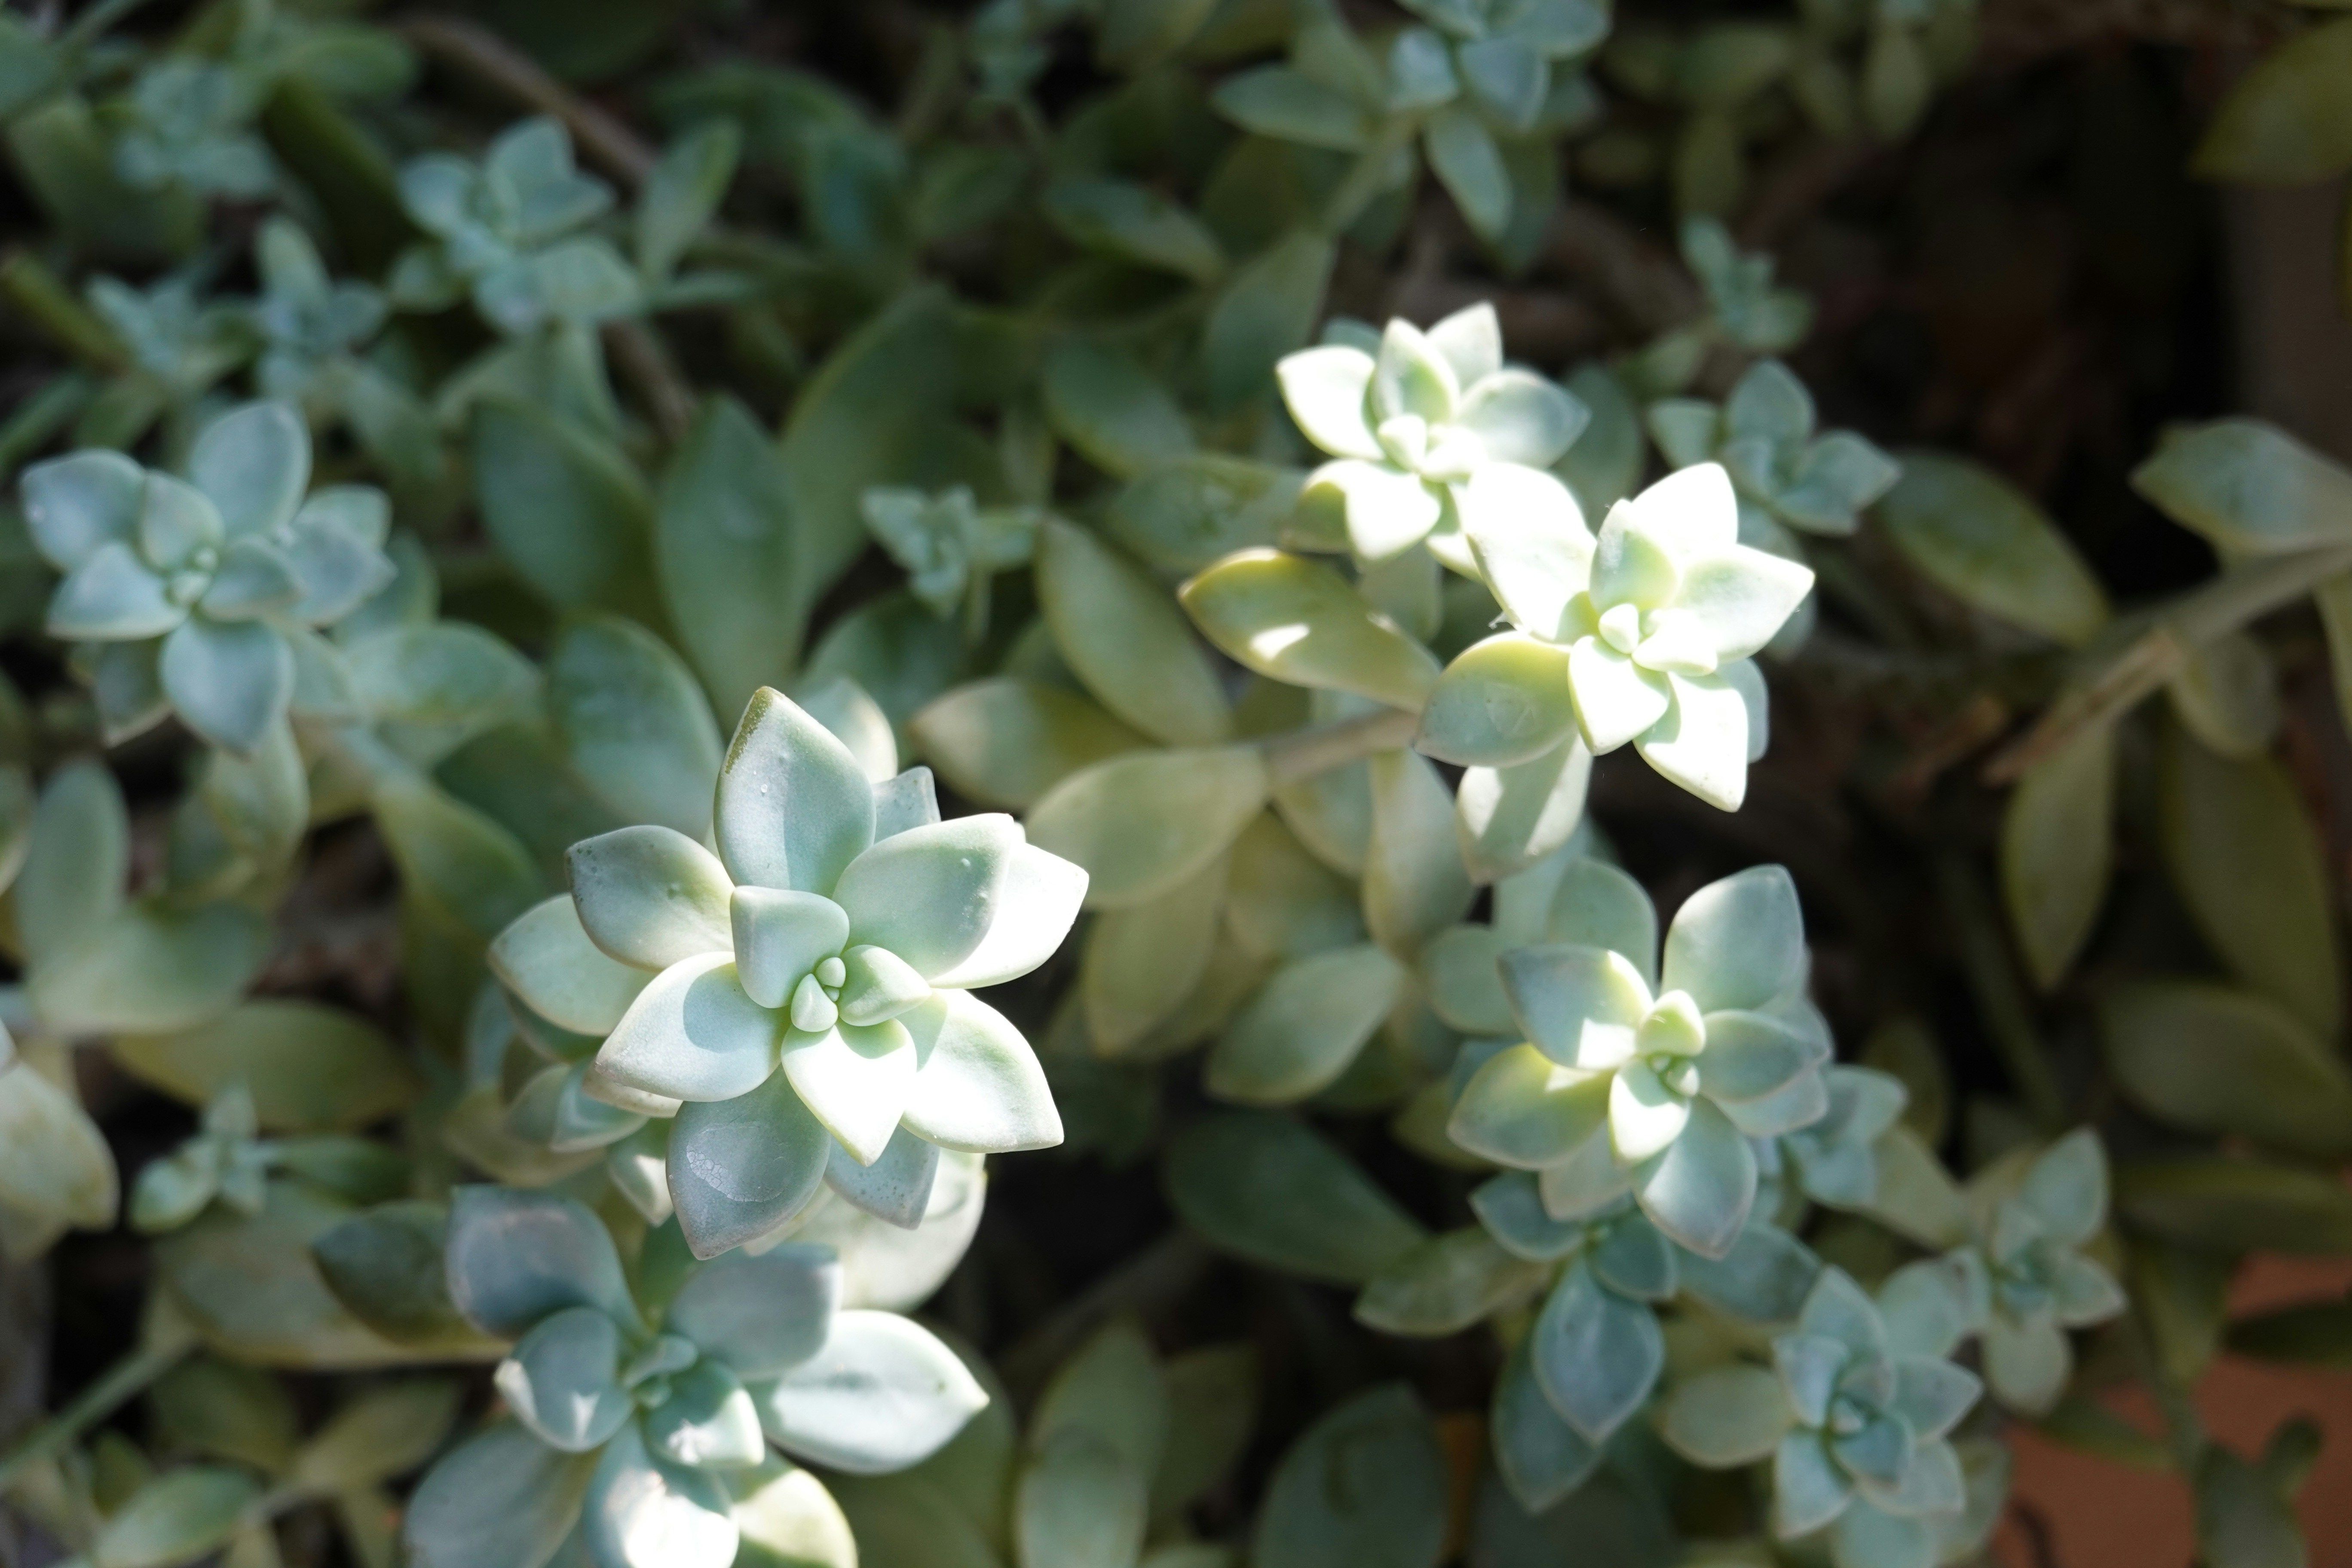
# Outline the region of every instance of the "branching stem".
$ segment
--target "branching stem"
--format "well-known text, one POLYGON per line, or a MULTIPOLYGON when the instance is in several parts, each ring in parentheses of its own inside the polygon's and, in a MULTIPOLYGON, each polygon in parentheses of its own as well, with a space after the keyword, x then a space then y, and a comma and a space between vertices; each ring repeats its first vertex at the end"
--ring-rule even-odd
POLYGON ((92 1426, 168 1373, 196 1347, 195 1331, 175 1318, 167 1316, 155 1320, 156 1327, 145 1342, 120 1360, 63 1409, 36 1428, 0 1459, 0 1492, 32 1467, 65 1449, 92 1426))
POLYGON ((1270 777, 1276 785, 1297 782, 1409 743, 1418 730, 1419 714, 1395 710, 1385 710, 1277 735, 1259 743, 1270 777))
POLYGON ((479 25, 453 16, 408 17, 401 30, 418 47, 536 110, 562 121, 583 150, 632 190, 642 185, 657 162, 657 152, 620 120, 576 96, 527 57, 479 25))
POLYGON ((2085 730, 2115 721, 2179 672, 2198 649, 2308 593, 2328 579, 2352 571, 2352 547, 2333 547, 2250 560, 2179 599, 2068 683, 2026 734, 1994 756, 1984 768, 1984 781, 1995 786, 2013 783, 2034 764, 2061 751, 2085 730))

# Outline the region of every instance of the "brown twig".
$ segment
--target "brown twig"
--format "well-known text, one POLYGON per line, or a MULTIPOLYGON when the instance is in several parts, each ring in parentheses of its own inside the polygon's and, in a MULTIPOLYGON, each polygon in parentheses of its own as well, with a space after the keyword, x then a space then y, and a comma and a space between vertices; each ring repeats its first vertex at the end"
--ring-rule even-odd
POLYGON ((526 104, 562 121, 583 152, 633 190, 642 185, 658 159, 654 148, 617 118, 579 98, 520 51, 477 23, 449 16, 423 16, 405 18, 400 30, 421 48, 526 104))

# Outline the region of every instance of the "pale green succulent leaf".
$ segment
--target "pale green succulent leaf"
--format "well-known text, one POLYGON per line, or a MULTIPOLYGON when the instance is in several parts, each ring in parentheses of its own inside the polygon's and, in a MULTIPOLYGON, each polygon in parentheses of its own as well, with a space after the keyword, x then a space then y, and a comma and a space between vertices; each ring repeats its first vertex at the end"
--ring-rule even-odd
POLYGON ((1591 1070, 1610 1070, 1624 1063, 1634 1051, 1634 1030, 1651 1009, 1653 998, 1636 963, 1621 952, 1573 944, 1549 944, 1509 952, 1500 960, 1503 986, 1520 1026, 1534 1045, 1562 1066, 1591 1070))
POLYGON ((131 640, 164 635, 186 619, 185 605, 174 602, 165 579, 145 564, 128 543, 110 540, 99 544, 71 570, 50 602, 46 626, 50 635, 66 639, 131 640))
POLYGON ((848 1310, 835 1316, 831 1333, 816 1354, 754 1390, 761 1422, 772 1440, 793 1454, 857 1476, 886 1473, 919 1462, 946 1444, 988 1401, 988 1395, 953 1352, 926 1330, 893 1313, 848 1310))
POLYGON ((72 572, 101 546, 110 542, 128 544, 134 536, 147 472, 132 460, 118 452, 92 448, 41 462, 26 468, 19 482, 23 511, 34 544, 45 560, 61 572, 72 572))
POLYGON ((734 1469, 757 1463, 768 1450, 755 1405, 738 1375, 723 1363, 707 1358, 669 1377, 669 1396, 644 1412, 641 1429, 649 1452, 661 1461, 702 1469, 734 1469))
POLYGON ((2027 771, 2012 793, 2002 817, 2000 867, 2003 899, 2029 971, 2036 983, 2048 989, 2063 977, 2088 941, 2105 900, 2113 864, 2117 733, 2114 725, 2094 725, 2027 771))
POLYGON ((300 416, 285 403, 262 402, 244 405, 215 419, 198 435, 187 458, 189 477, 217 509, 222 525, 229 538, 268 534, 294 518, 310 481, 311 457, 309 432, 300 416))
POLYGON ((1448 1135, 1464 1149, 1504 1163, 1530 1168, 1552 1166, 1590 1140, 1608 1121, 1612 1074, 1563 1066, 1528 1043, 1507 1047, 1481 1067, 1460 1094, 1447 1123, 1448 1135))
POLYGON ((1687 991, 1704 1011, 1763 1009, 1803 983, 1808 963, 1801 914, 1792 879, 1781 866, 1755 867, 1704 887, 1685 900, 1665 935, 1661 983, 1666 991, 1687 991))
POLYGON ((591 1560, 602 1568, 727 1568, 735 1555, 740 1542, 728 1495, 717 1479, 666 1461, 648 1449, 635 1423, 629 1425, 604 1449, 582 1504, 579 1536, 591 1560))
POLYGON ((1139 1559, 1148 1522, 1148 1475, 1132 1458, 1083 1428, 1065 1428, 1047 1437, 1024 1468, 1016 1489, 1014 1536, 1024 1568, 1077 1568, 1100 1563, 1106 1568, 1133 1568, 1139 1559))
POLYGON ((1408 1386, 1393 1383, 1358 1395, 1311 1425, 1277 1463, 1252 1538, 1251 1561, 1260 1568, 1434 1568, 1443 1552, 1446 1468, 1434 1424, 1408 1386), (1330 1487, 1328 1478, 1340 1467, 1360 1483, 1342 1489, 1330 1487))
POLYGON ((1447 666, 1429 695, 1414 745, 1424 753, 1444 762, 1493 768, 1525 763, 1554 749, 1576 730, 1576 709, 1569 689, 1567 651, 1516 631, 1489 637, 1465 650, 1447 666))
POLYGON ((1756 1158, 1748 1141, 1711 1100, 1690 1100, 1687 1120, 1669 1144, 1634 1173, 1633 1187, 1644 1213, 1675 1242, 1705 1257, 1722 1257, 1734 1244, 1750 1212, 1758 1184, 1756 1158))
POLYGON ((1002 1152, 1054 1146, 1062 1141, 1063 1124, 1038 1059, 1018 1029, 997 1010, 960 990, 942 989, 896 1021, 910 1033, 917 1069, 902 1111, 907 1130, 945 1148, 971 1152, 1002 1152))
POLYGON ((713 825, 720 858, 738 882, 831 895, 845 868, 873 843, 874 810, 871 786, 853 753, 805 711, 772 689, 761 688, 749 703, 719 770, 713 825))
POLYGON ((1039 533, 1037 580, 1042 608, 1059 651, 1086 687, 1110 711, 1139 730, 1171 746, 1208 746, 1224 740, 1232 733, 1230 710, 1212 667, 1169 597, 1141 569, 1083 529, 1050 520, 1039 533))
POLYGON ((635 1326, 638 1318, 609 1234, 590 1210, 572 1199, 479 1185, 464 1185, 453 1194, 444 1265, 451 1301, 467 1320, 487 1333, 516 1340, 554 1312, 575 1307, 591 1308, 622 1324, 635 1326))
POLYGON ((1276 377, 1286 408, 1298 427, 1317 447, 1334 456, 1379 461, 1383 453, 1368 420, 1370 391, 1374 367, 1372 357, 1359 349, 1342 345, 1324 345, 1286 355, 1276 365, 1276 377))
POLYGON ((1811 1533, 1847 1511, 1853 1498, 1853 1483, 1832 1459, 1819 1433, 1809 1429, 1791 1432, 1782 1438, 1774 1455, 1773 1507, 1775 1533, 1785 1539, 1811 1533))
POLYGON ((1937 1560, 1936 1539, 1927 1521, 1889 1512, 1867 1500, 1857 1500, 1838 1518, 1831 1538, 1832 1561, 1839 1568, 1931 1568, 1937 1560))
POLYGON ((1917 570, 1966 605, 2067 646, 2077 647, 2090 641, 2110 616, 2105 593, 2074 547, 2038 507, 2005 481, 1973 463, 1929 452, 1907 450, 1898 454, 1903 477, 1878 503, 1874 514, 1897 549, 1917 570))
POLYGON ((1489 1420, 1497 1469, 1522 1507, 1532 1512, 1543 1511, 1584 1484, 1601 1467, 1604 1450, 1584 1438, 1554 1410, 1535 1378, 1524 1342, 1511 1354, 1496 1382, 1489 1420))
POLYGON ((1286 1117, 1266 1112, 1223 1112, 1189 1124, 1172 1141, 1167 1159, 1167 1188, 1179 1215, 1214 1246, 1251 1262, 1310 1278, 1360 1286, 1426 1238, 1426 1232, 1324 1136, 1286 1117))
POLYGON ((844 868, 832 892, 850 920, 849 942, 884 948, 927 978, 944 976, 970 958, 1000 918, 999 900, 1016 854, 1024 847, 1021 826, 1006 815, 986 814, 917 827, 873 845, 844 868))
POLYGON ((1241 1010, 1211 1048, 1203 1079, 1212 1095, 1246 1104, 1270 1106, 1292 1103, 1327 1088, 1345 1071, 1402 998, 1407 979, 1405 969, 1379 946, 1366 943, 1306 956, 1283 966, 1241 1010))
POLYGON ((1437 662, 1421 644, 1372 607, 1332 569, 1286 552, 1262 549, 1240 552, 1215 563, 1181 587, 1179 600, 1211 643, 1248 668, 1288 683, 1348 692, 1397 708, 1417 710, 1429 697, 1439 675, 1437 662))
POLYGON ((621 1339, 614 1320, 593 1307, 575 1306, 554 1312, 533 1326, 498 1369, 496 1385, 509 1410, 541 1440, 566 1453, 583 1453, 602 1447, 635 1412, 635 1405, 620 1384, 621 1339))
POLYGON ((161 680, 176 710, 196 733, 235 753, 250 754, 285 714, 292 695, 294 674, 292 655, 278 629, 258 622, 223 622, 194 615, 185 619, 165 637, 160 659, 161 680))
POLYGON ((869 1164, 861 1164, 849 1151, 836 1143, 828 1156, 824 1179, 828 1189, 860 1211, 904 1230, 915 1230, 922 1222, 936 1186, 941 1157, 940 1146, 913 1133, 902 1123, 891 1136, 881 1155, 869 1164))
POLYGON ((748 1380, 768 1377, 803 1362, 822 1346, 842 1290, 840 1263, 829 1247, 792 1241, 755 1256, 739 1252, 714 1258, 691 1272, 670 1302, 663 1323, 667 1331, 683 1336, 748 1380))
POLYGON ((1069 775, 1037 801, 1026 819, 1032 846, 1084 868, 1089 879, 1085 894, 1089 908, 1126 908, 1167 893, 1223 853, 1266 802, 1271 780, 1255 747, 1235 746, 1201 751, 1145 752, 1112 758, 1069 775))
POLYGON ((685 1237, 696 1257, 709 1258, 772 1233, 810 1204, 823 1185, 832 1139, 782 1073, 772 1073, 754 1089, 731 1100, 684 1104, 672 1126, 666 1162, 667 1187, 685 1237))
POLYGON ((1626 1299, 1602 1287, 1588 1267, 1572 1265, 1538 1315, 1529 1341, 1534 1373, 1552 1405, 1583 1437, 1596 1444, 1605 1439, 1646 1401, 1665 1364, 1665 1346, 1656 1318, 1647 1304, 1626 1299))
POLYGON ((641 970, 661 971, 690 959, 730 952, 731 941, 730 895, 734 888, 719 860, 692 839, 670 827, 640 825, 599 836, 574 845, 565 858, 580 924, 592 942, 610 957, 641 970))
POLYGON ((596 1054, 601 1070, 627 1086, 684 1101, 730 1100, 764 1081, 775 1068, 785 1016, 759 1006, 744 993, 730 953, 718 951, 683 960, 660 972, 635 998, 596 1054))
POLYGON ((1471 1226, 1435 1237, 1403 1257, 1368 1283, 1354 1303, 1356 1320, 1384 1332, 1434 1337, 1454 1333, 1533 1297, 1546 1282, 1548 1270, 1503 1248, 1483 1227, 1471 1226))
POLYGON ((1662 1431, 1669 1445, 1690 1461, 1708 1468, 1726 1468, 1757 1462, 1776 1451, 1795 1416, 1774 1373, 1754 1365, 1738 1364, 1711 1369, 1680 1384, 1666 1402, 1662 1431))

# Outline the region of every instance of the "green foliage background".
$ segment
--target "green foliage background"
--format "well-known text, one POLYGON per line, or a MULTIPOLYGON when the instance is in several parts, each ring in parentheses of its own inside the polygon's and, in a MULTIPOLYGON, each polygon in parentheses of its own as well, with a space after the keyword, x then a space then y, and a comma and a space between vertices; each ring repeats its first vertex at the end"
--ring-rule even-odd
POLYGON ((2352 22, 2331 2, 2043 10, 2021 1, 993 0, 980 5, 101 0, 0 9, 0 1562, 643 1568, 1293 1568, 1985 1562, 2019 1427, 2187 1488, 2211 1568, 2305 1563, 2295 1499, 2330 1433, 2299 1418, 2242 1454, 2204 1431, 2190 1394, 2222 1348, 2295 1366, 2352 1361, 2352 1304, 2231 1318, 2228 1284, 2249 1256, 2352 1253, 2340 874, 2352 689, 2352 468, 2240 408, 2221 184, 2315 185, 2352 173, 2352 22), (2161 1431, 2113 1414, 2126 1386, 2152 1394, 2161 1431))

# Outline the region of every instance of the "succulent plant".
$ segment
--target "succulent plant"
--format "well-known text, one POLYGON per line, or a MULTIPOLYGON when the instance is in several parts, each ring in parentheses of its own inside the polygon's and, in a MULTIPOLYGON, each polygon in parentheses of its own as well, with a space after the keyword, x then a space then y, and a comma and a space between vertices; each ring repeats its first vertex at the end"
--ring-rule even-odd
POLYGON ((293 221, 277 216, 263 225, 255 243, 255 258, 263 289, 251 311, 264 344, 255 370, 260 388, 267 397, 302 406, 332 394, 326 382, 378 332, 386 317, 387 306, 382 291, 364 282, 334 279, 310 237, 293 221))
POLYGON ((995 814, 940 822, 927 769, 915 769, 876 789, 844 744, 787 698, 764 689, 748 705, 718 779, 715 855, 671 827, 633 826, 575 844, 568 858, 573 892, 536 906, 493 944, 492 964, 526 1004, 565 1026, 605 1035, 594 1068, 634 1108, 677 1116, 668 1150, 669 1187, 688 1242, 705 1258, 761 1237, 787 1221, 827 1179, 908 1225, 921 1213, 940 1146, 992 1152, 1054 1144, 1062 1133, 1044 1077, 1019 1030, 968 990, 1016 979, 1050 957, 1075 920, 1087 884, 1084 870, 1028 844, 1017 822, 995 814))
POLYGON ((1654 913, 1638 886, 1612 868, 1587 861, 1577 872, 1592 890, 1592 942, 1560 942, 1507 952, 1500 960, 1504 988, 1527 1039, 1493 1055, 1465 1085, 1447 1126, 1456 1143, 1487 1158, 1538 1173, 1546 1212, 1563 1221, 1597 1212, 1630 1191, 1663 1233, 1698 1254, 1721 1258, 1742 1231, 1758 1192, 1758 1160, 1749 1140, 1782 1134, 1821 1120, 1829 1105, 1822 1068, 1832 1050, 1826 1029, 1804 996, 1810 967, 1793 883, 1780 867, 1755 868, 1697 890, 1675 914, 1659 963, 1654 913))
POLYGON ((2082 1249, 2096 1240, 2105 1225, 2108 1186, 2105 1155, 2095 1133, 2078 1129, 2039 1152, 2024 1152, 1987 1168, 1967 1190, 1976 1234, 1972 1243, 1947 1256, 1960 1276, 1982 1343, 1984 1373, 1996 1400, 2028 1415, 2044 1415, 2056 1404, 2073 1374, 2073 1358, 2067 1331, 2107 1321, 2125 1310, 2127 1301, 2113 1273, 2082 1249))
POLYGON ((1694 1253, 1668 1237, 1626 1196, 1582 1218, 1553 1219, 1533 1175, 1514 1171, 1492 1178, 1473 1192, 1472 1205, 1488 1234, 1511 1256, 1549 1267, 1551 1281, 1521 1351, 1496 1387, 1495 1415, 1498 1463, 1525 1506, 1538 1512, 1594 1473, 1611 1436, 1648 1401, 1667 1363, 1666 1342, 1654 1310, 1685 1293, 1718 1311, 1750 1323, 1779 1324, 1795 1317, 1820 1271, 1820 1263, 1796 1237, 1759 1219, 1749 1223, 1720 1258, 1694 1253), (1528 1405, 1517 1380, 1530 1379, 1541 1405, 1528 1405))
POLYGON ((1631 742, 1654 770, 1713 805, 1732 811, 1744 799, 1748 764, 1765 749, 1767 694, 1753 658, 1811 591, 1810 569, 1738 542, 1737 502, 1726 470, 1712 463, 1680 470, 1612 509, 1597 537, 1585 531, 1563 487, 1545 474, 1483 475, 1469 487, 1465 530, 1479 569, 1515 628, 1471 646, 1449 666, 1431 696, 1416 744, 1433 755, 1470 765, 1504 766, 1545 753, 1573 734, 1597 756, 1631 742))
POLYGON ((407 163, 399 174, 402 202, 410 217, 432 237, 404 252, 395 264, 387 289, 394 305, 411 310, 443 309, 468 296, 484 319, 507 334, 524 333, 548 321, 591 322, 634 310, 639 302, 638 279, 611 242, 582 230, 610 210, 614 200, 609 185, 575 169, 569 133, 552 119, 523 121, 495 140, 478 164, 449 153, 427 153, 407 163))
POLYGON ((1807 1199, 1834 1207, 1858 1209, 1872 1205, 1879 1192, 1877 1142, 1897 1122, 1908 1097, 1902 1081, 1874 1068, 1834 1063, 1822 1070, 1828 1106, 1820 1119, 1780 1134, 1763 1150, 1769 1173, 1779 1174, 1784 1168, 1807 1199))
MULTIPOLYGON (((1285 403, 1307 439, 1333 458, 1310 475, 1308 490, 1333 493, 1343 512, 1348 543, 1360 564, 1378 566, 1423 543, 1456 572, 1474 572, 1463 514, 1480 474, 1497 475, 1489 484, 1513 485, 1515 496, 1547 489, 1543 470, 1567 449, 1583 423, 1584 412, 1567 392, 1537 374, 1504 364, 1499 323, 1490 304, 1465 308, 1423 331, 1401 319, 1389 323, 1375 343, 1331 342, 1286 356, 1276 368, 1285 403)), ((1567 508, 1529 521, 1529 526, 1580 526, 1571 498, 1554 482, 1548 487, 1567 508)))
POLYGON ((1030 562, 1040 520, 1033 508, 979 508, 969 486, 955 486, 933 495, 899 487, 867 489, 861 500, 861 512, 868 530, 908 575, 908 590, 942 620, 961 614, 968 634, 975 638, 986 630, 991 577, 1030 562))
POLYGON ((118 107, 124 121, 114 142, 114 166, 125 182, 140 189, 175 187, 203 195, 254 198, 267 195, 277 178, 276 165, 264 141, 251 127, 269 84, 241 66, 177 58, 163 60, 141 72, 118 107))
POLYGON ((1663 1433, 1676 1450, 1697 1464, 1724 1468, 1772 1459, 1774 1533, 1798 1540, 1827 1530, 1831 1559, 1841 1568, 1933 1568, 1968 1520, 1968 1479, 1948 1435, 1976 1404, 1982 1389, 1977 1376, 1936 1354, 1916 1353, 1907 1337, 1914 1326, 1904 1313, 1873 1300, 1842 1270, 1832 1267, 1814 1284, 1792 1331, 1772 1341, 1772 1368, 1739 1363, 1701 1373, 1675 1389, 1665 1413, 1663 1433))
POLYGON ((1750 544, 1771 545, 1783 539, 1775 524, 1810 533, 1843 536, 1857 530, 1860 512, 1884 496, 1902 476, 1899 465, 1859 434, 1841 430, 1815 436, 1817 416, 1811 395, 1793 373, 1777 360, 1762 359, 1748 368, 1720 407, 1697 398, 1672 398, 1654 403, 1647 412, 1648 427, 1670 463, 1679 468, 1718 460, 1729 474, 1741 500, 1741 537, 1750 544))
POLYGON ((988 1399, 954 1354, 926 1331, 895 1313, 839 1310, 839 1266, 830 1247, 795 1244, 689 1268, 650 1302, 632 1290, 608 1233, 589 1209, 562 1197, 472 1185, 452 1199, 445 1265, 451 1301, 475 1329, 514 1344, 493 1379, 509 1416, 450 1450, 426 1476, 407 1510, 404 1538, 418 1568, 540 1568, 572 1538, 598 1568, 726 1568, 739 1549, 731 1485, 765 1479, 769 1444, 847 1474, 880 1473, 915 1464, 946 1443, 988 1399))
POLYGON ((188 479, 145 468, 120 453, 89 449, 33 466, 21 479, 25 516, 42 555, 66 575, 48 605, 51 635, 95 647, 89 659, 110 731, 121 737, 156 721, 168 707, 201 736, 235 752, 252 752, 287 712, 296 675, 286 631, 336 621, 392 580, 393 567, 383 552, 390 510, 380 490, 341 485, 309 494, 310 439, 300 417, 284 404, 256 403, 230 411, 205 428, 189 453, 188 479))

